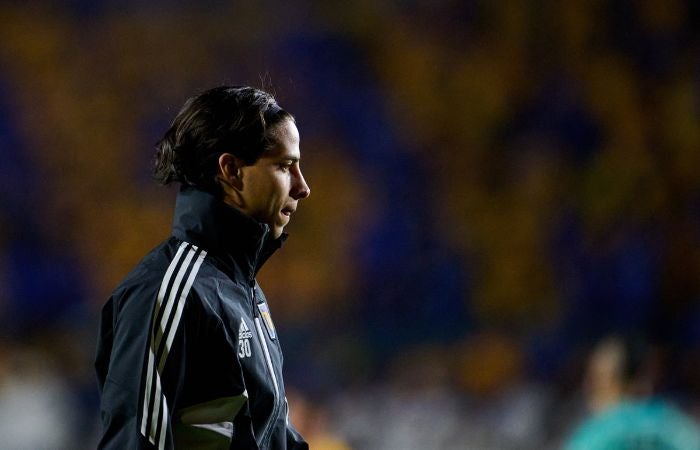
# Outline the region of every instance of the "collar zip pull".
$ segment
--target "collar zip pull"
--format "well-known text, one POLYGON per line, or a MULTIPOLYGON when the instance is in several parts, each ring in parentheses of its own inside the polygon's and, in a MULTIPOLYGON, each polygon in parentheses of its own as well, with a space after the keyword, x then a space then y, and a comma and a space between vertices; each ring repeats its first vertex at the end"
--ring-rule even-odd
POLYGON ((256 282, 252 281, 250 289, 251 295, 251 305, 254 317, 258 317, 259 316, 256 299, 255 294, 255 283, 256 282))

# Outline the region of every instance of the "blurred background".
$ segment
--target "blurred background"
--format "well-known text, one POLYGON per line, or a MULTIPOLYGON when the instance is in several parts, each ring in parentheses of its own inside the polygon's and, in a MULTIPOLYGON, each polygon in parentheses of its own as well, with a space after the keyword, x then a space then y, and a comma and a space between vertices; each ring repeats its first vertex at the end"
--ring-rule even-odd
POLYGON ((595 342, 612 331, 636 331, 651 337, 663 356, 659 392, 692 417, 700 415, 700 16, 699 3, 679 0, 604 1, 356 0, 343 2, 76 0, 60 1, 0 2, 0 446, 5 449, 94 449, 99 435, 99 401, 93 367, 99 311, 110 292, 145 253, 169 236, 175 189, 159 187, 149 178, 153 147, 188 96, 219 84, 248 84, 274 91, 281 105, 295 114, 302 138, 303 169, 312 191, 289 226, 290 240, 259 274, 285 347, 285 371, 294 418, 315 449, 557 449, 587 413, 582 390, 587 355, 595 342))

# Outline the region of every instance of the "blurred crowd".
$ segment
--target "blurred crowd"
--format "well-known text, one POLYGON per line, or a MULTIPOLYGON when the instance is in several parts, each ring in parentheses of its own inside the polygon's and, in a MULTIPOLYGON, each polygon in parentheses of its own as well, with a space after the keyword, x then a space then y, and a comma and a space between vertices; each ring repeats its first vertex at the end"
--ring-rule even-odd
POLYGON ((503 449, 558 448, 587 414, 581 386, 587 354, 601 338, 613 332, 639 331, 655 342, 662 357, 659 393, 691 417, 700 417, 700 39, 700 4, 689 0, 480 1, 476 0, 310 2, 82 0, 59 1, 0 2, 0 449, 94 448, 99 428, 99 403, 92 366, 99 310, 112 289, 142 255, 169 235, 174 191, 155 185, 149 176, 153 147, 187 96, 218 84, 249 84, 273 90, 282 106, 294 113, 301 133, 303 168, 313 192, 289 228, 290 240, 259 274, 285 348, 285 381, 296 390, 290 401, 298 426, 319 450, 503 449))

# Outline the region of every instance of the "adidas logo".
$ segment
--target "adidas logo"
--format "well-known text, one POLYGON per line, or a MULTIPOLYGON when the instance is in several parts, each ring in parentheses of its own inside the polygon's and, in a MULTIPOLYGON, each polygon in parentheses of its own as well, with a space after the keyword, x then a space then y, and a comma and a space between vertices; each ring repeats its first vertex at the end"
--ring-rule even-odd
POLYGON ((239 328, 239 347, 238 356, 241 358, 249 358, 252 354, 250 340, 252 338, 253 334, 248 327, 244 319, 242 319, 239 328))
POLYGON ((239 340, 249 339, 252 338, 253 334, 252 333, 248 327, 245 322, 245 320, 241 320, 241 322, 239 328, 239 340))

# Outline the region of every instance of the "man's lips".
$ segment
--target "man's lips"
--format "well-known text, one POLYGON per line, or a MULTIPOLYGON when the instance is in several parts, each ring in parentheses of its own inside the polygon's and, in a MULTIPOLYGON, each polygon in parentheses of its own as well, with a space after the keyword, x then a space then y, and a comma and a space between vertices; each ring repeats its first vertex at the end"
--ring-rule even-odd
POLYGON ((281 210, 282 214, 289 217, 290 216, 295 212, 295 208, 291 207, 286 207, 281 210))

